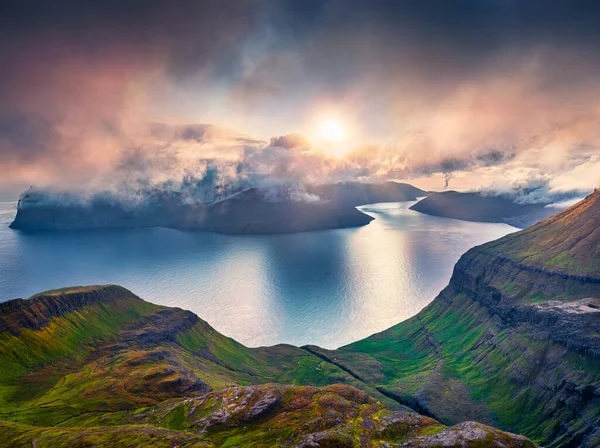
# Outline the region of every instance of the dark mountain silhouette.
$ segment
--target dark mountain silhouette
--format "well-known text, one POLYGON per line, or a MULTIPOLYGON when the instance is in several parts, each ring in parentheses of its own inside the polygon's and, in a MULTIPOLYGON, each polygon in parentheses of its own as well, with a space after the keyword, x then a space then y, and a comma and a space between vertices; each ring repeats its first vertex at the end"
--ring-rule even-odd
POLYGON ((251 189, 243 191, 211 204, 203 205, 176 191, 153 190, 137 193, 133 199, 110 195, 95 195, 86 200, 69 196, 56 196, 44 191, 30 190, 22 196, 11 228, 29 231, 148 227, 163 227, 233 234, 258 234, 287 233, 361 226, 369 223, 373 218, 355 209, 357 205, 378 202, 396 202, 412 200, 425 192, 409 185, 390 182, 375 184, 350 182, 309 187, 307 191, 260 189, 251 189))
POLYGON ((430 215, 472 221, 506 223, 521 228, 525 228, 556 213, 557 209, 545 207, 549 204, 518 204, 511 199, 500 196, 495 196, 472 192, 447 191, 432 194, 410 207, 410 209, 430 215))

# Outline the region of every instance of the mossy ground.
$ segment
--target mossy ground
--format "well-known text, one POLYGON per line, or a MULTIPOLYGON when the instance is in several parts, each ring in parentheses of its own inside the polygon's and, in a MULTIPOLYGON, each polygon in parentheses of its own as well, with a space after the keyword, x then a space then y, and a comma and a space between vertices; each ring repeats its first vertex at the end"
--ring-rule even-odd
MULTIPOLYGON (((189 312, 152 305, 118 289, 109 300, 100 300, 67 312, 59 312, 50 320, 21 329, 18 333, 6 331, 0 333, 0 422, 0 443, 9 446, 67 446, 172 446, 241 446, 254 447, 281 446, 290 441, 328 446, 378 446, 384 443, 431 437, 448 429, 432 419, 410 412, 376 389, 368 381, 306 349, 283 345, 266 348, 250 349, 221 334, 189 312), (279 397, 273 407, 262 408, 261 402, 275 395, 279 397), (288 384, 284 386, 263 386, 270 383, 288 384)), ((407 394, 418 387, 420 371, 435 368, 435 360, 420 341, 406 341, 394 350, 400 360, 392 366, 379 361, 370 366, 373 375, 390 380, 399 377, 395 367, 402 366, 401 376, 415 379, 407 394), (408 356, 420 358, 415 365, 408 356), (380 366, 386 366, 382 374, 377 371, 380 366)), ((89 290, 78 289, 56 291, 41 298, 55 297, 59 301, 69 300, 69 294, 87 294, 89 290)), ((368 368, 367 357, 357 353, 353 361, 368 368)), ((529 446, 519 439, 514 446, 529 446)), ((495 439, 500 433, 488 428, 495 439)))
MULTIPOLYGON (((360 376, 364 374, 361 365, 345 361, 345 355, 350 359, 354 352, 366 353, 378 362, 383 378, 378 385, 396 393, 419 398, 421 406, 443 421, 455 424, 457 416, 494 424, 551 445, 560 431, 573 436, 590 430, 585 424, 578 427, 584 420, 595 421, 600 417, 600 400, 590 395, 585 402, 568 404, 560 397, 567 384, 600 384, 600 364, 596 358, 564 347, 530 333, 525 329, 497 325, 494 317, 476 301, 460 294, 453 297, 450 304, 438 299, 416 317, 386 331, 338 350, 336 354, 340 365, 346 366, 360 376), (577 408, 587 416, 577 416, 577 408)), ((366 370, 365 375, 374 375, 366 370)))

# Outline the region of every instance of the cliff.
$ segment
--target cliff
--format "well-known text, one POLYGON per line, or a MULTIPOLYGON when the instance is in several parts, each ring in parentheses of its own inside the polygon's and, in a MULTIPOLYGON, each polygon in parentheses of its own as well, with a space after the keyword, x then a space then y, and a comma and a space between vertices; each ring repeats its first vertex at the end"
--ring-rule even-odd
POLYGON ((467 422, 449 427, 400 405, 341 369, 304 349, 284 345, 254 349, 249 349, 222 335, 192 313, 183 310, 152 305, 120 287, 110 285, 71 288, 43 293, 26 300, 19 299, 2 304, 0 308, 0 354, 3 361, 0 365, 0 443, 4 446, 157 446, 223 447, 228 446, 270 447, 459 446, 534 447, 533 443, 523 437, 501 431, 479 423, 467 422))
POLYGON ((555 213, 557 209, 547 208, 545 204, 519 204, 510 199, 498 196, 485 195, 478 193, 448 191, 432 194, 410 207, 410 209, 426 214, 469 221, 506 223, 519 228, 525 228, 550 216, 555 213))
POLYGON ((473 419, 525 434, 545 446, 597 446, 600 442, 600 349, 600 251, 600 193, 596 191, 580 203, 530 228, 472 249, 462 256, 455 268, 450 283, 431 304, 413 318, 381 333, 333 352, 312 348, 314 352, 326 357, 350 374, 373 386, 381 392, 447 423, 473 419))

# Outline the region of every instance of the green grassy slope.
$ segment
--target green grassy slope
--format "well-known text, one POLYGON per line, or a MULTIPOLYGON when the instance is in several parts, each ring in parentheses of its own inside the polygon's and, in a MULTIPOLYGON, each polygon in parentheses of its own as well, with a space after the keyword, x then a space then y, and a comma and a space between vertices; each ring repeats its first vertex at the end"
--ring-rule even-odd
POLYGON ((595 190, 592 194, 575 205, 523 231, 512 234, 486 245, 486 249, 499 255, 507 257, 523 265, 580 275, 589 275, 600 279, 600 247, 597 243, 600 239, 599 212, 600 190, 595 190))
POLYGON ((369 378, 381 375, 375 385, 387 393, 395 395, 405 403, 430 414, 447 423, 469 420, 482 421, 512 431, 522 433, 549 446, 579 446, 579 442, 597 440, 597 423, 600 416, 600 404, 596 392, 600 379, 600 363, 598 359, 544 339, 524 327, 508 327, 477 302, 465 296, 456 295, 449 304, 439 299, 414 318, 382 333, 351 345, 335 352, 338 364, 347 368, 359 376, 369 378), (378 371, 364 370, 364 364, 346 361, 360 351, 378 363, 378 371))
POLYGON ((581 203, 533 227, 470 250, 456 265, 450 285, 427 307, 416 316, 385 331, 333 352, 321 351, 328 359, 387 394, 447 423, 473 419, 524 434, 547 446, 596 446, 600 441, 600 269, 597 261, 600 244, 600 192, 596 192, 581 203), (560 253, 563 260, 574 259, 577 263, 557 263, 560 253))
POLYGON ((115 286, 101 286, 83 290, 79 288, 39 295, 30 300, 39 302, 24 310, 6 311, 0 318, 0 328, 7 328, 0 335, 0 419, 30 424, 56 425, 84 413, 129 409, 155 404, 167 398, 198 394, 232 385, 246 385, 273 382, 321 385, 343 382, 366 388, 340 369, 327 363, 303 350, 292 346, 279 346, 268 349, 250 349, 222 335, 192 313, 174 308, 166 308, 145 302, 125 289, 115 286), (40 322, 29 321, 24 315, 38 313, 43 316, 54 314, 53 318, 40 322), (92 296, 80 308, 60 307, 87 296, 92 296), (25 326, 21 325, 23 320, 30 322, 25 326), (98 301, 92 297, 97 293, 98 301))
POLYGON ((11 301, 0 305, 0 443, 4 446, 194 446, 296 446, 381 446, 388 442, 409 443, 413 446, 426 446, 448 438, 472 446, 534 446, 525 439, 478 424, 471 424, 449 428, 400 406, 390 407, 385 404, 394 402, 339 367, 301 348, 283 345, 268 348, 250 349, 222 335, 190 312, 149 304, 123 288, 111 285, 65 289, 37 295, 28 300, 11 301))
POLYGON ((27 300, 8 301, 0 305, 0 443, 46 446, 105 444, 143 446, 168 446, 174 442, 182 446, 274 446, 285 440, 300 446, 379 446, 384 443, 409 443, 413 446, 461 446, 527 446, 524 440, 471 424, 448 428, 431 419, 409 412, 403 404, 447 424, 475 420, 524 434, 548 446, 596 446, 600 441, 600 288, 597 255, 599 245, 600 193, 596 192, 585 201, 529 229, 468 251, 457 264, 449 286, 420 314, 388 330, 335 351, 311 347, 298 348, 287 345, 250 349, 221 334, 189 311, 150 304, 119 286, 78 287, 41 293, 27 300), (408 429, 403 422, 412 418, 419 420, 408 429))

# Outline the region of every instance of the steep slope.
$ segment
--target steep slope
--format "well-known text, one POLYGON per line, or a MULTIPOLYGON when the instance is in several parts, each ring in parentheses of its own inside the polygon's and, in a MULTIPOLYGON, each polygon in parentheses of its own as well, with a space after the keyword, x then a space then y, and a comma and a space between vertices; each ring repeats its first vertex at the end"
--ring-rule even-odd
POLYGON ((598 446, 600 439, 600 274, 599 267, 600 229, 600 192, 596 191, 582 202, 528 229, 472 249, 462 256, 456 266, 450 283, 431 304, 413 318, 390 329, 336 351, 312 350, 383 393, 447 423, 472 419, 493 424, 507 430, 523 433, 546 446, 598 446))
POLYGON ((569 273, 577 275, 583 274, 596 278, 600 278, 600 216, 600 190, 595 190, 592 194, 573 206, 526 230, 508 236, 486 246, 486 250, 496 252, 522 265, 557 272, 569 273))
POLYGON ((139 198, 126 199, 110 194, 98 194, 88 198, 83 198, 76 195, 55 193, 31 188, 20 197, 15 218, 10 227, 14 229, 30 231, 95 229, 110 228, 167 227, 188 226, 197 221, 204 215, 204 207, 186 202, 182 194, 172 191, 152 190, 141 193, 139 198))
POLYGON ((469 192, 446 191, 432 194, 410 207, 410 209, 426 214, 469 221, 490 222, 497 222, 506 223, 521 228, 525 228, 538 222, 554 214, 556 210, 551 208, 547 208, 545 204, 519 204, 510 199, 498 196, 483 195, 479 193, 469 192))
POLYGON ((394 402, 338 367, 303 349, 284 345, 266 348, 249 349, 222 335, 189 311, 152 305, 118 286, 92 286, 52 291, 24 300, 8 301, 0 307, 0 444, 7 446, 59 447, 64 446, 185 446, 208 447, 235 446, 263 447, 280 446, 314 447, 397 446, 479 446, 530 447, 535 445, 523 438, 472 422, 450 428, 401 406, 387 407, 394 402))

